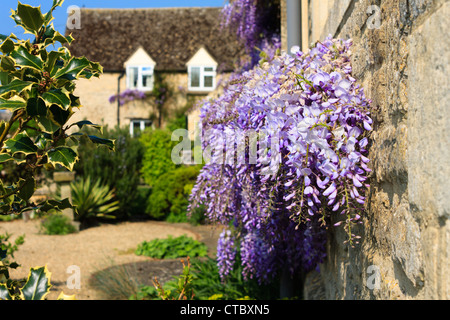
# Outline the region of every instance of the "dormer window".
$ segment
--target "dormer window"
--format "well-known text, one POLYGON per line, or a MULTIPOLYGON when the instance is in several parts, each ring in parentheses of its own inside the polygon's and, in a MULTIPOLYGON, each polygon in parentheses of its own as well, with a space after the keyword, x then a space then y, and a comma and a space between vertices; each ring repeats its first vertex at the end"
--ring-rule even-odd
POLYGON ((128 89, 144 91, 149 91, 153 90, 154 82, 154 69, 156 64, 153 60, 142 47, 139 47, 129 58, 124 64, 126 71, 126 83, 128 89))
POLYGON ((217 63, 214 59, 208 52, 205 48, 201 47, 196 53, 186 64, 188 71, 188 90, 192 92, 204 92, 213 91, 216 86, 216 73, 217 63))
POLYGON ((191 66, 188 68, 189 78, 189 91, 209 91, 214 90, 215 86, 216 71, 214 66, 191 66))
POLYGON ((149 91, 153 90, 153 85, 154 81, 153 74, 153 66, 127 66, 126 70, 127 76, 127 89, 135 89, 143 91, 149 91))

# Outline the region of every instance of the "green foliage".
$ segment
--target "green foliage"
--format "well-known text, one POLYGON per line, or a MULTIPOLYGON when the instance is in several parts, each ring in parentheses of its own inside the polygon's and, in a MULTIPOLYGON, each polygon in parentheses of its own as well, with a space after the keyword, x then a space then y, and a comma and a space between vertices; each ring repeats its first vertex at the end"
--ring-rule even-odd
POLYGON ((112 214, 119 209, 118 202, 115 198, 113 190, 110 190, 109 186, 101 185, 100 180, 93 182, 89 176, 87 178, 76 181, 71 184, 72 200, 73 204, 76 208, 75 220, 82 222, 80 228, 88 226, 99 218, 108 218, 113 219, 116 217, 112 214))
MULTIPOLYGON (((189 195, 200 171, 199 167, 195 166, 187 166, 178 168, 172 171, 167 172, 158 178, 153 188, 147 203, 147 212, 149 212, 150 216, 156 219, 166 219, 170 222, 184 222, 188 221, 187 215, 187 207, 189 203, 189 195)), ((195 217, 196 221, 202 220, 196 215, 195 217)))
MULTIPOLYGON (((57 51, 51 49, 55 43, 70 44, 74 39, 70 36, 64 36, 55 30, 51 23, 53 10, 64 2, 54 0, 51 10, 44 15, 39 8, 19 3, 17 9, 12 11, 12 19, 28 33, 34 35, 34 41, 18 39, 14 34, 0 37, 0 82, 0 110, 5 110, 11 113, 10 121, 0 121, 0 166, 13 163, 17 167, 16 174, 0 182, 0 214, 18 214, 29 209, 51 209, 54 203, 46 202, 39 204, 31 203, 30 199, 36 188, 36 172, 43 168, 48 169, 59 167, 71 170, 78 159, 78 155, 74 149, 79 138, 84 133, 76 132, 69 135, 68 130, 75 125, 79 126, 96 126, 88 121, 67 124, 75 109, 81 106, 79 97, 75 96, 75 79, 98 77, 102 72, 102 68, 98 63, 92 62, 84 57, 73 57, 65 46, 61 46, 57 51)), ((113 141, 98 141, 95 136, 87 137, 92 141, 113 148, 113 141)), ((55 205, 56 209, 61 206, 55 205)))
MULTIPOLYGON (((190 270, 190 275, 188 287, 194 300, 245 300, 249 299, 262 300, 271 300, 279 298, 279 288, 278 284, 265 285, 259 284, 257 280, 253 279, 245 281, 242 275, 242 268, 241 264, 236 264, 236 268, 232 271, 226 281, 221 281, 217 265, 216 260, 209 257, 193 260, 190 270)), ((174 277, 174 279, 166 282, 157 286, 148 286, 144 285, 140 286, 137 294, 129 299, 146 300, 161 300, 161 287, 166 293, 175 292, 179 285, 180 277, 174 277)))
POLYGON ((174 238, 170 236, 166 239, 156 239, 149 241, 145 241, 139 244, 135 252, 136 255, 141 255, 159 259, 175 259, 181 257, 202 257, 207 255, 207 246, 203 243, 186 236, 187 235, 184 235, 174 238))
POLYGON ((182 259, 183 269, 182 274, 172 280, 167 282, 162 285, 155 276, 155 278, 153 281, 154 286, 140 286, 139 290, 136 294, 129 297, 130 300, 186 300, 194 298, 194 291, 192 285, 193 277, 191 273, 191 266, 190 259, 188 256, 186 265, 182 259))
POLYGON ((155 185, 158 178, 167 173, 172 171, 178 167, 178 166, 174 164, 171 158, 172 149, 179 143, 176 141, 171 141, 171 133, 169 130, 159 129, 154 130, 147 130, 141 135, 140 140, 144 146, 145 152, 143 157, 141 173, 145 183, 151 187, 155 185))
POLYGON ((191 274, 191 268, 190 259, 191 258, 187 257, 187 264, 184 263, 184 260, 181 260, 183 267, 183 271, 181 275, 172 282, 168 283, 163 287, 155 277, 154 281, 154 285, 157 291, 159 297, 163 300, 184 300, 193 299, 194 293, 192 286, 192 282, 193 278, 191 274))
POLYGON ((51 235, 64 235, 76 232, 76 228, 71 222, 68 217, 65 216, 58 213, 54 214, 51 214, 46 218, 42 220, 41 224, 41 228, 44 234, 51 235))
MULTIPOLYGON (((104 139, 111 139, 115 136, 115 153, 106 148, 97 148, 86 138, 80 139, 78 150, 80 161, 75 164, 74 169, 79 177, 90 177, 94 180, 99 180, 110 188, 115 190, 116 197, 119 202, 119 208, 115 215, 119 218, 128 218, 135 214, 145 214, 145 201, 142 197, 148 195, 146 190, 139 190, 141 175, 142 160, 144 152, 143 146, 139 139, 131 137, 127 128, 117 128, 110 129, 106 127, 99 136, 104 139)), ((83 129, 87 134, 93 134, 93 128, 83 129)))
MULTIPOLYGON (((81 122, 67 124, 75 109, 81 107, 80 99, 75 94, 75 80, 84 78, 99 77, 103 70, 100 64, 90 61, 84 57, 73 57, 65 45, 75 40, 70 36, 64 36, 55 30, 52 23, 54 9, 62 4, 64 0, 54 0, 50 11, 43 14, 40 7, 33 7, 19 2, 16 10, 12 10, 11 18, 28 33, 34 36, 34 40, 21 40, 13 34, 8 36, 0 35, 0 110, 5 110, 11 113, 10 121, 0 121, 0 164, 2 168, 11 163, 16 167, 15 173, 0 181, 0 215, 18 214, 30 210, 39 210, 45 212, 52 210, 60 211, 72 207, 68 199, 56 200, 48 200, 37 204, 30 201, 37 186, 36 176, 42 168, 52 171, 55 167, 71 170, 79 158, 75 149, 82 132, 69 133, 72 126, 88 126, 99 127, 86 120, 81 122), (62 45, 58 50, 51 50, 57 42, 62 45)), ((28 280, 22 281, 9 279, 8 268, 17 268, 18 264, 1 261, 0 266, 0 298, 15 300, 44 300, 50 289, 50 274, 46 267, 31 268, 28 280)), ((114 149, 114 141, 99 139, 95 136, 86 136, 92 142, 114 149)), ((2 255, 4 251, 2 243, 2 255)))

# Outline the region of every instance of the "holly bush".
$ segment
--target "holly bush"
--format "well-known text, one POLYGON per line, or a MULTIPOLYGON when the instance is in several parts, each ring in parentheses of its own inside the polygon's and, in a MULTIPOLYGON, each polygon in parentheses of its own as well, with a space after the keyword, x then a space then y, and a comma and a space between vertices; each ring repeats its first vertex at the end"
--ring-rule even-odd
MULTIPOLYGON (((40 7, 33 7, 19 2, 16 10, 12 10, 11 18, 29 34, 33 36, 34 40, 22 40, 13 34, 8 36, 0 35, 0 109, 11 113, 9 121, 0 121, 0 165, 10 162, 15 163, 19 169, 20 175, 15 176, 13 181, 0 181, 0 215, 19 214, 28 210, 40 210, 45 212, 51 209, 60 210, 72 207, 68 199, 52 200, 36 203, 30 200, 36 188, 36 173, 38 169, 52 170, 56 167, 71 170, 78 159, 78 155, 75 148, 80 137, 87 134, 71 130, 91 126, 101 130, 99 126, 87 120, 67 124, 77 108, 81 107, 80 98, 74 94, 75 80, 99 77, 103 70, 99 63, 93 62, 84 57, 73 57, 67 47, 74 39, 71 35, 65 37, 53 28, 53 12, 64 0, 54 0, 51 9, 46 13, 42 13, 40 7), (58 44, 62 45, 57 49, 51 50, 58 44)), ((30 276, 21 289, 10 279, 0 282, 0 299, 45 299, 51 285, 46 266, 30 270, 30 276)), ((95 143, 114 149, 114 141, 88 135, 88 139, 95 143)))

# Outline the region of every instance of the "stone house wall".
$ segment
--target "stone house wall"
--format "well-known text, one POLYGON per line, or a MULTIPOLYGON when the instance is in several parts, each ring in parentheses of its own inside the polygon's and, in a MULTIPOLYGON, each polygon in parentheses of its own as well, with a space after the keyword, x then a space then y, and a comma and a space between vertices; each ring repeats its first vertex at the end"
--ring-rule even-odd
POLYGON ((449 107, 449 39, 446 33, 449 28, 450 0, 334 0, 326 1, 309 0, 305 2, 308 9, 308 21, 303 21, 302 26, 308 28, 308 39, 302 38, 303 43, 314 43, 330 34, 336 38, 353 39, 353 74, 365 88, 366 95, 372 100, 374 125, 371 135, 370 159, 373 171, 369 182, 371 186, 366 206, 367 210, 363 224, 357 231, 362 237, 361 245, 353 249, 342 244, 345 239, 344 230, 329 230, 326 260, 320 269, 320 274, 310 273, 306 279, 305 298, 313 299, 450 299, 449 265, 450 243, 450 158, 449 107))
MULTIPOLYGON (((81 79, 77 81, 75 94, 81 98, 82 108, 76 111, 70 121, 74 122, 87 119, 94 123, 109 127, 113 127, 117 125, 117 102, 110 103, 109 98, 113 95, 117 94, 119 72, 106 72, 99 77, 101 78, 85 79, 81 79)), ((199 101, 206 98, 208 94, 194 94, 188 92, 188 77, 187 73, 177 72, 167 72, 161 74, 164 82, 168 85, 170 93, 164 105, 165 112, 163 117, 162 126, 165 126, 169 118, 175 116, 177 111, 192 107, 199 101)), ((138 101, 140 100, 128 102, 120 107, 119 118, 120 116, 120 126, 129 126, 131 119, 146 119, 150 118, 152 114, 157 115, 156 108, 151 98, 145 101, 138 101)), ((195 109, 187 114, 188 131, 193 131, 194 126, 198 123, 199 117, 199 110, 195 109)), ((120 81, 120 92, 126 90, 126 77, 122 77, 120 81)), ((228 75, 218 75, 218 82, 219 80, 228 75)), ((217 90, 208 95, 217 95, 217 90)))

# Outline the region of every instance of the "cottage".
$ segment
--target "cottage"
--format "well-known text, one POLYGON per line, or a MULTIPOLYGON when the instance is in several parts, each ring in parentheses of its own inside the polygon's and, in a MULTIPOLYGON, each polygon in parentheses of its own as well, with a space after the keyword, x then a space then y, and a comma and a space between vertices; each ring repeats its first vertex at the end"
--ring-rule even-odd
MULTIPOLYGON (((67 29, 65 34, 71 34, 75 39, 69 48, 74 56, 85 56, 91 60, 99 62, 104 68, 104 74, 98 79, 78 81, 77 94, 82 97, 83 108, 74 114, 74 121, 87 118, 96 123, 109 126, 129 126, 132 134, 151 125, 164 126, 169 118, 192 108, 196 102, 210 95, 216 94, 220 78, 232 71, 237 58, 243 54, 242 48, 234 35, 228 33, 220 27, 220 8, 175 8, 141 9, 89 9, 81 8, 79 29, 67 29), (160 101, 153 98, 131 101, 121 105, 117 101, 110 103, 110 97, 128 89, 148 93, 158 90, 160 101)), ((187 114, 188 130, 193 131, 194 125, 198 120, 198 110, 187 114)))

